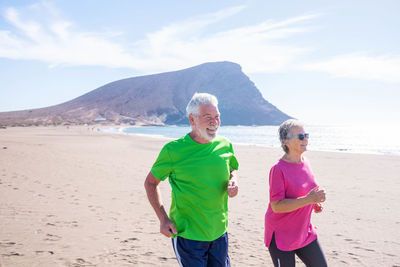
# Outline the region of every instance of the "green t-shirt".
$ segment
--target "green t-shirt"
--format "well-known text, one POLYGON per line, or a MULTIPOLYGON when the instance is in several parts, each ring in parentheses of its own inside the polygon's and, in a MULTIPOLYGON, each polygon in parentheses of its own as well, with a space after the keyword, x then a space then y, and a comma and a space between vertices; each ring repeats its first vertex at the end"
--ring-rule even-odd
POLYGON ((162 181, 169 177, 169 181, 172 189, 172 198, 169 217, 176 227, 178 232, 178 236, 188 239, 202 241, 212 241, 223 235, 227 230, 228 218, 227 197, 227 186, 230 176, 230 171, 238 169, 238 163, 234 155, 232 144, 225 137, 217 136, 212 142, 205 144, 196 143, 188 134, 186 136, 166 144, 161 151, 150 172, 158 179, 162 181))

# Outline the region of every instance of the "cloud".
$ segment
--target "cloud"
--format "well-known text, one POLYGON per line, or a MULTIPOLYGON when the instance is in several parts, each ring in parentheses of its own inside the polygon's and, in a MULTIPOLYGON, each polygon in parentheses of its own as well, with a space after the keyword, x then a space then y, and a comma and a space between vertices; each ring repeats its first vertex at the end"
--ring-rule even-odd
POLYGON ((371 56, 366 53, 356 53, 335 56, 328 60, 303 64, 299 63, 314 50, 312 48, 300 46, 293 41, 293 37, 302 36, 316 29, 314 21, 321 14, 314 14, 299 16, 277 21, 268 20, 255 24, 232 28, 227 28, 225 22, 245 10, 246 6, 235 6, 211 13, 172 23, 146 35, 132 44, 119 41, 130 33, 112 32, 92 32, 82 31, 74 22, 63 19, 60 11, 49 2, 43 1, 24 9, 8 8, 3 15, 10 27, 6 30, 0 28, 0 57, 12 59, 35 60, 45 62, 54 68, 59 65, 86 66, 99 66, 131 68, 143 73, 151 73, 183 68, 211 61, 232 61, 241 64, 245 72, 251 73, 260 72, 264 73, 283 72, 301 70, 328 73, 336 77, 372 80, 395 83, 400 82, 400 55, 390 55, 371 56), (215 28, 222 29, 215 32, 215 28))
POLYGON ((5 17, 10 24, 16 29, 15 33, 8 31, 0 31, 0 57, 15 59, 37 60, 49 63, 51 65, 65 64, 72 65, 97 65, 114 67, 127 66, 132 65, 132 60, 130 55, 125 53, 123 48, 119 45, 107 39, 107 36, 103 36, 95 33, 86 33, 72 30, 73 23, 62 20, 54 20, 49 23, 41 23, 37 21, 22 20, 19 13, 16 9, 10 8, 5 12, 5 17))
POLYGON ((37 60, 47 63, 52 66, 63 65, 86 65, 130 68, 145 72, 162 71, 186 67, 205 62, 227 60, 237 62, 242 65, 245 70, 251 72, 268 72, 281 71, 291 65, 297 57, 306 53, 307 49, 288 44, 286 40, 295 35, 308 32, 311 28, 302 24, 313 19, 318 15, 301 16, 281 21, 265 21, 258 24, 213 32, 214 25, 236 15, 243 10, 246 6, 238 6, 224 9, 214 13, 201 15, 191 19, 170 24, 157 31, 147 34, 143 39, 131 44, 117 42, 114 36, 121 33, 101 33, 80 31, 73 22, 61 19, 58 11, 52 6, 45 2, 35 5, 35 10, 49 16, 44 20, 41 16, 29 19, 29 14, 13 8, 6 9, 5 17, 14 31, 0 29, 0 57, 15 59, 37 60))
POLYGON ((162 61, 162 65, 171 68, 179 68, 198 64, 209 61, 218 61, 227 60, 236 62, 242 65, 246 71, 253 72, 268 72, 281 71, 291 63, 298 56, 306 53, 307 49, 288 44, 281 41, 289 38, 294 35, 306 32, 311 29, 300 25, 291 25, 313 19, 316 15, 302 16, 278 22, 271 21, 267 21, 254 25, 225 30, 206 35, 201 33, 206 31, 209 26, 214 23, 229 16, 236 14, 242 8, 237 8, 235 12, 231 9, 218 12, 218 15, 213 14, 182 22, 178 24, 172 24, 159 31, 149 34, 142 40, 136 44, 139 51, 143 52, 142 54, 152 58, 151 64, 157 64, 157 61, 162 61), (206 19, 206 17, 214 17, 214 20, 206 19), (196 31, 192 31, 194 27, 196 31))
POLYGON ((299 68, 309 71, 313 71, 326 72, 336 77, 347 78, 352 78, 368 80, 373 80, 390 83, 400 83, 400 56, 398 55, 372 56, 365 53, 355 53, 344 55, 336 56, 328 60, 304 65, 299 68))

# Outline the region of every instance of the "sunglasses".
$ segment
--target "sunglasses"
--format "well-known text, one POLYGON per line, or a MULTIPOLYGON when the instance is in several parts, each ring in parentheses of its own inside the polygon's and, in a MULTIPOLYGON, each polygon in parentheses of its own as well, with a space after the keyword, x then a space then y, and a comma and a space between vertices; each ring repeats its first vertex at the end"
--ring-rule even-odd
POLYGON ((296 135, 289 138, 287 139, 290 140, 297 137, 299 140, 304 140, 305 138, 307 139, 309 138, 309 134, 307 133, 301 134, 303 133, 296 135))

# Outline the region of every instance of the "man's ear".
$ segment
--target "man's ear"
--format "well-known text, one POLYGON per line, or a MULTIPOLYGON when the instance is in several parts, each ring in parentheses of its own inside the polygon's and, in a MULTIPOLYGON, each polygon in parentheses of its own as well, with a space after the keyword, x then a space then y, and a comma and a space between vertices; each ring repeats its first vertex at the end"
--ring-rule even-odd
POLYGON ((189 121, 192 126, 194 125, 194 116, 191 114, 189 114, 189 121))

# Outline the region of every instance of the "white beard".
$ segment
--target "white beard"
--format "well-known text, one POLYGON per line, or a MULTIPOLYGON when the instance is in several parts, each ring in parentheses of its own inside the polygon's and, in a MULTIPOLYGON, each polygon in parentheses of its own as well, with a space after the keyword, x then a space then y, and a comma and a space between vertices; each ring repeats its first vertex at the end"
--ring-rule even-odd
POLYGON ((215 139, 216 135, 217 135, 217 131, 216 131, 214 136, 210 136, 207 132, 206 128, 204 131, 200 130, 198 130, 199 135, 204 139, 210 142, 214 139, 215 139))

